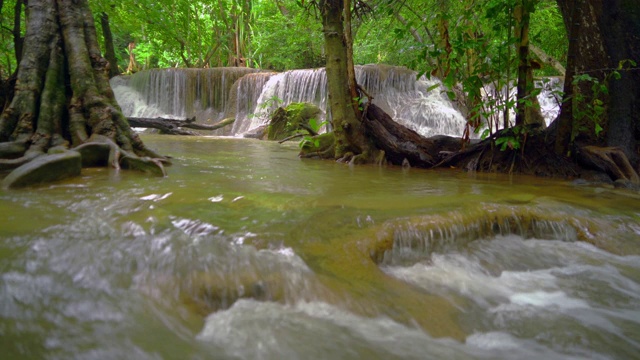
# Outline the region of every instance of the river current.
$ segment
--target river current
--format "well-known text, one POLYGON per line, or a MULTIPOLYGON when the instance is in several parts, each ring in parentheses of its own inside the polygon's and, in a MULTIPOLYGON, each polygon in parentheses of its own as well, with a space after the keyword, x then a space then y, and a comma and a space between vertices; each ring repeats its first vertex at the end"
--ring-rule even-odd
POLYGON ((174 158, 166 178, 150 178, 138 173, 108 169, 84 169, 81 178, 19 191, 0 190, 0 358, 10 359, 633 359, 640 355, 640 196, 636 193, 566 181, 516 176, 465 173, 456 169, 432 171, 394 167, 356 167, 324 161, 298 159, 296 144, 281 145, 247 139, 146 135, 142 138, 149 147, 174 158))

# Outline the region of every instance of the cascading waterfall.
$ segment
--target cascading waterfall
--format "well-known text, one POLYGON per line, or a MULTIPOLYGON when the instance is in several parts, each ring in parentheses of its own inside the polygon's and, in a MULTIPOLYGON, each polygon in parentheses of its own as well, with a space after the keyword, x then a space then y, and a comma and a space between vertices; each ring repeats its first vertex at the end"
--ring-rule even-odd
POLYGON ((234 117, 236 120, 230 129, 224 128, 219 131, 224 131, 224 135, 244 134, 250 129, 251 121, 257 111, 257 107, 260 102, 259 100, 262 95, 264 86, 275 74, 265 72, 261 73, 248 74, 237 80, 233 85, 230 92, 229 105, 226 110, 224 118, 234 117))
MULTIPOLYGON (((295 102, 308 102, 317 105, 323 112, 322 120, 331 116, 328 107, 327 80, 324 68, 292 70, 281 73, 262 72, 256 69, 242 68, 216 68, 212 69, 151 69, 134 74, 127 80, 123 77, 116 77, 110 82, 126 117, 163 117, 182 118, 195 116, 198 122, 211 123, 233 116, 236 120, 232 126, 218 130, 215 135, 240 136, 268 123, 269 114, 277 108, 295 102)), ((393 119, 425 136, 441 135, 460 136, 463 132, 466 121, 461 112, 456 109, 443 91, 439 79, 416 78, 418 73, 403 67, 380 65, 356 66, 356 77, 358 82, 373 99, 373 103, 385 110, 393 119)), ((553 106, 545 96, 541 94, 540 101, 543 108, 554 117, 553 106)))
MULTIPOLYGON (((356 80, 373 99, 373 103, 381 107, 396 121, 416 131, 424 136, 441 135, 459 136, 462 132, 466 121, 460 112, 456 110, 444 94, 439 91, 438 80, 428 80, 423 77, 416 80, 417 73, 406 68, 386 65, 365 65, 356 67, 356 80)), ((309 102, 317 105, 329 118, 326 72, 322 69, 292 70, 273 76, 265 86, 259 100, 258 111, 252 119, 249 128, 255 128, 268 122, 268 114, 280 106, 285 106, 294 102, 309 102)))
POLYGON ((230 95, 230 90, 236 81, 248 74, 259 72, 261 70, 246 68, 214 68, 210 69, 154 69, 142 71, 130 76, 125 87, 117 77, 111 80, 112 86, 118 102, 122 108, 125 116, 146 117, 163 117, 182 118, 195 116, 198 122, 214 122, 222 119, 228 106, 230 95))

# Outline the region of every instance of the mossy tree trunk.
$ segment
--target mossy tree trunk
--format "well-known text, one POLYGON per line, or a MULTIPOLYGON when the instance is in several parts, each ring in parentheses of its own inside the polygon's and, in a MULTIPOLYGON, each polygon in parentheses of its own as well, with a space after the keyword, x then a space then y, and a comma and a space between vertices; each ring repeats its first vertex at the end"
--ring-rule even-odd
POLYGON ((103 12, 100 19, 104 42, 105 52, 105 57, 109 63, 109 78, 115 77, 121 73, 118 68, 117 61, 110 24, 109 18, 107 13, 103 12))
POLYGON ((355 157, 355 161, 369 161, 373 148, 371 143, 365 135, 361 120, 357 117, 353 105, 352 94, 349 85, 349 61, 343 19, 344 0, 322 0, 319 5, 322 14, 323 30, 325 40, 326 62, 326 69, 330 108, 335 136, 335 158, 349 161, 355 157))
POLYGON ((113 167, 128 167, 143 163, 157 167, 159 173, 164 173, 160 162, 165 159, 147 148, 129 125, 116 102, 108 81, 107 69, 109 64, 100 54, 92 15, 86 0, 30 0, 28 5, 29 12, 22 59, 19 65, 14 97, 0 116, 0 170, 13 169, 47 153, 63 151, 88 143, 108 143, 113 148, 108 160, 113 167))
POLYGON ((516 22, 515 31, 515 35, 518 42, 518 69, 517 92, 516 118, 515 120, 516 126, 525 124, 526 111, 527 105, 526 103, 530 97, 533 86, 533 81, 532 77, 528 76, 531 72, 529 60, 529 33, 530 15, 535 5, 534 1, 528 0, 520 0, 516 6, 514 12, 516 22))

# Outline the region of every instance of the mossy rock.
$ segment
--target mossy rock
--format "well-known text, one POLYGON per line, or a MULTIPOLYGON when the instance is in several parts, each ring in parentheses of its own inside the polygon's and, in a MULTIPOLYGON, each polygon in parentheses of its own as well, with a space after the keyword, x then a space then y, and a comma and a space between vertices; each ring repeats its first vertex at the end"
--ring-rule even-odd
POLYGON ((269 126, 267 140, 281 140, 300 132, 307 133, 307 131, 303 128, 308 127, 311 119, 316 119, 319 123, 319 119, 322 114, 322 110, 313 104, 307 103, 293 103, 285 107, 280 107, 272 114, 269 126))
POLYGON ((13 170, 2 182, 2 188, 18 188, 61 180, 72 177, 79 176, 81 172, 82 162, 80 153, 73 151, 67 151, 62 153, 40 156, 29 162, 13 170))

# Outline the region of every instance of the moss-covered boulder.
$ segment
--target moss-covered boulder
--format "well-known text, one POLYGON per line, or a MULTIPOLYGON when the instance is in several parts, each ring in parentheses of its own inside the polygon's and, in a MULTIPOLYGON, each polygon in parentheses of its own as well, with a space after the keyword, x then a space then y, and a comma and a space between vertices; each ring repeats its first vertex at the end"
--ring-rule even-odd
POLYGON ((267 140, 281 140, 298 133, 309 133, 308 128, 317 131, 310 123, 311 119, 315 119, 315 123, 319 125, 322 114, 322 110, 310 103, 292 103, 285 107, 280 107, 272 114, 268 130, 267 140))

